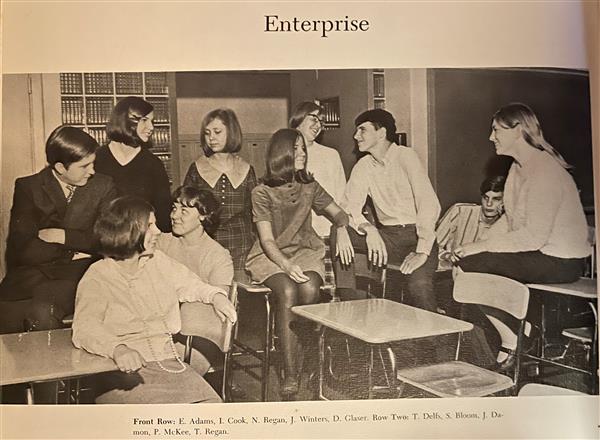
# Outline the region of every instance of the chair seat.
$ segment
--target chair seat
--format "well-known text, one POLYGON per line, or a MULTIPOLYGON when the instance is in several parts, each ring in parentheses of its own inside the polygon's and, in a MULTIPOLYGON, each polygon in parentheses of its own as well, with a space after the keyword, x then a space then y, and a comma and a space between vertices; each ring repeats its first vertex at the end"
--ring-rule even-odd
POLYGON ((439 397, 480 397, 492 394, 512 387, 514 383, 509 377, 474 365, 459 361, 452 361, 443 363, 399 370, 397 376, 399 380, 424 390, 439 397))
POLYGON ((570 389, 549 385, 544 384, 532 383, 528 383, 522 387, 517 396, 539 396, 562 395, 587 395, 581 392, 570 389))
POLYGON ((591 343, 593 336, 593 329, 590 327, 579 327, 577 328, 568 328, 563 330, 562 333, 563 336, 573 339, 586 343, 591 343))

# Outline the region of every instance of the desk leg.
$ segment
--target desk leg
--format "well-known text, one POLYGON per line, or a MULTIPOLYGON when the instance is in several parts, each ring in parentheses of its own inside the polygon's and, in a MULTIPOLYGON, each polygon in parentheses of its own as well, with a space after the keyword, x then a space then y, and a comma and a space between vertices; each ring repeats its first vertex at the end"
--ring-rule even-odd
POLYGON ((325 353, 325 336, 327 327, 322 326, 320 335, 319 340, 319 356, 318 391, 318 400, 327 400, 323 394, 323 381, 324 375, 325 353))
MULTIPOLYGON (((388 353, 390 359, 392 370, 391 389, 392 389, 394 393, 398 394, 397 383, 397 367, 395 354, 391 346, 388 345, 386 349, 388 353)), ((399 397, 397 394, 395 397, 399 397)))
POLYGON ((368 399, 372 399, 373 397, 373 379, 372 374, 374 366, 374 360, 373 345, 369 345, 369 355, 368 376, 368 399))
POLYGON ((33 383, 28 383, 26 390, 26 400, 28 405, 33 405, 34 403, 34 396, 33 383))

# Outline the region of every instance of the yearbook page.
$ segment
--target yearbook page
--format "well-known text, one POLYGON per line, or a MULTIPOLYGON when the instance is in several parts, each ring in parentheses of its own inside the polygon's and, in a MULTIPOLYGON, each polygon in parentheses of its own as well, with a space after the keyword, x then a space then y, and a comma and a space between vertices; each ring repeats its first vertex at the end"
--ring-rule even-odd
MULTIPOLYGON (((598 79, 600 6, 594 1, 355 2, 337 1, 183 1, 5 1, 2 5, 2 80, 0 184, 0 437, 8 439, 469 438, 599 438, 598 383, 596 224, 600 84, 598 79), (116 207, 110 200, 135 186, 153 212, 143 228, 163 231, 157 247, 123 291, 115 268, 101 284, 102 269, 120 265, 116 252, 92 264, 90 252, 66 238, 70 227, 96 238, 95 218, 116 207), (237 325, 222 324, 216 303, 172 319, 156 317, 198 278, 213 286, 229 285, 233 273, 237 325), (95 163, 79 176, 68 167, 47 152, 64 125, 85 131, 95 148, 95 163), (169 254, 177 240, 185 243, 184 213, 203 204, 195 231, 205 232, 203 245, 169 254), (133 95, 146 110, 125 111, 135 146, 115 135, 119 104, 133 95), (174 364, 158 361, 154 375, 146 375, 151 359, 159 359, 147 328, 153 319, 166 329, 160 334, 174 364), (224 340, 193 338, 191 360, 182 354, 187 319, 200 322, 224 340), (100 347, 136 347, 144 367, 125 366, 100 347), (50 246, 73 266, 92 268, 65 284, 58 260, 43 260, 50 246), (95 318, 111 336, 88 344, 83 335, 95 318), (283 260, 264 250, 261 227, 268 223, 283 260), (119 180, 143 155, 148 162, 128 175, 135 185, 119 180), (134 282, 143 287, 143 301, 127 301, 134 282), (213 156, 233 158, 242 168, 215 165, 213 156), (114 143, 139 149, 130 158, 120 157, 114 143), (104 175, 110 173, 118 188, 101 194, 104 175), (221 232, 231 217, 241 218, 238 230, 221 232), (184 201, 189 187, 203 190, 193 203, 184 201), (160 184, 167 193, 165 204, 157 200, 160 184)), ((141 249, 155 249, 143 230, 141 249)))

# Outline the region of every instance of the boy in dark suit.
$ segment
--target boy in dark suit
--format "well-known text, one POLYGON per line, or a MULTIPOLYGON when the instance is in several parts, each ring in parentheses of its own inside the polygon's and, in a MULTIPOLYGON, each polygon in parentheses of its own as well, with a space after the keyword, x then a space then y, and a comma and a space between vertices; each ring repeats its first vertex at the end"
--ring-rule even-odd
POLYGON ((97 142, 82 130, 67 126, 60 126, 51 133, 46 143, 46 155, 48 166, 37 174, 16 179, 6 252, 8 273, 0 285, 0 332, 4 333, 35 329, 39 330, 60 327, 64 316, 72 313, 77 283, 94 258, 92 227, 103 205, 115 197, 116 193, 111 177, 94 173, 95 152, 98 147, 97 142))

